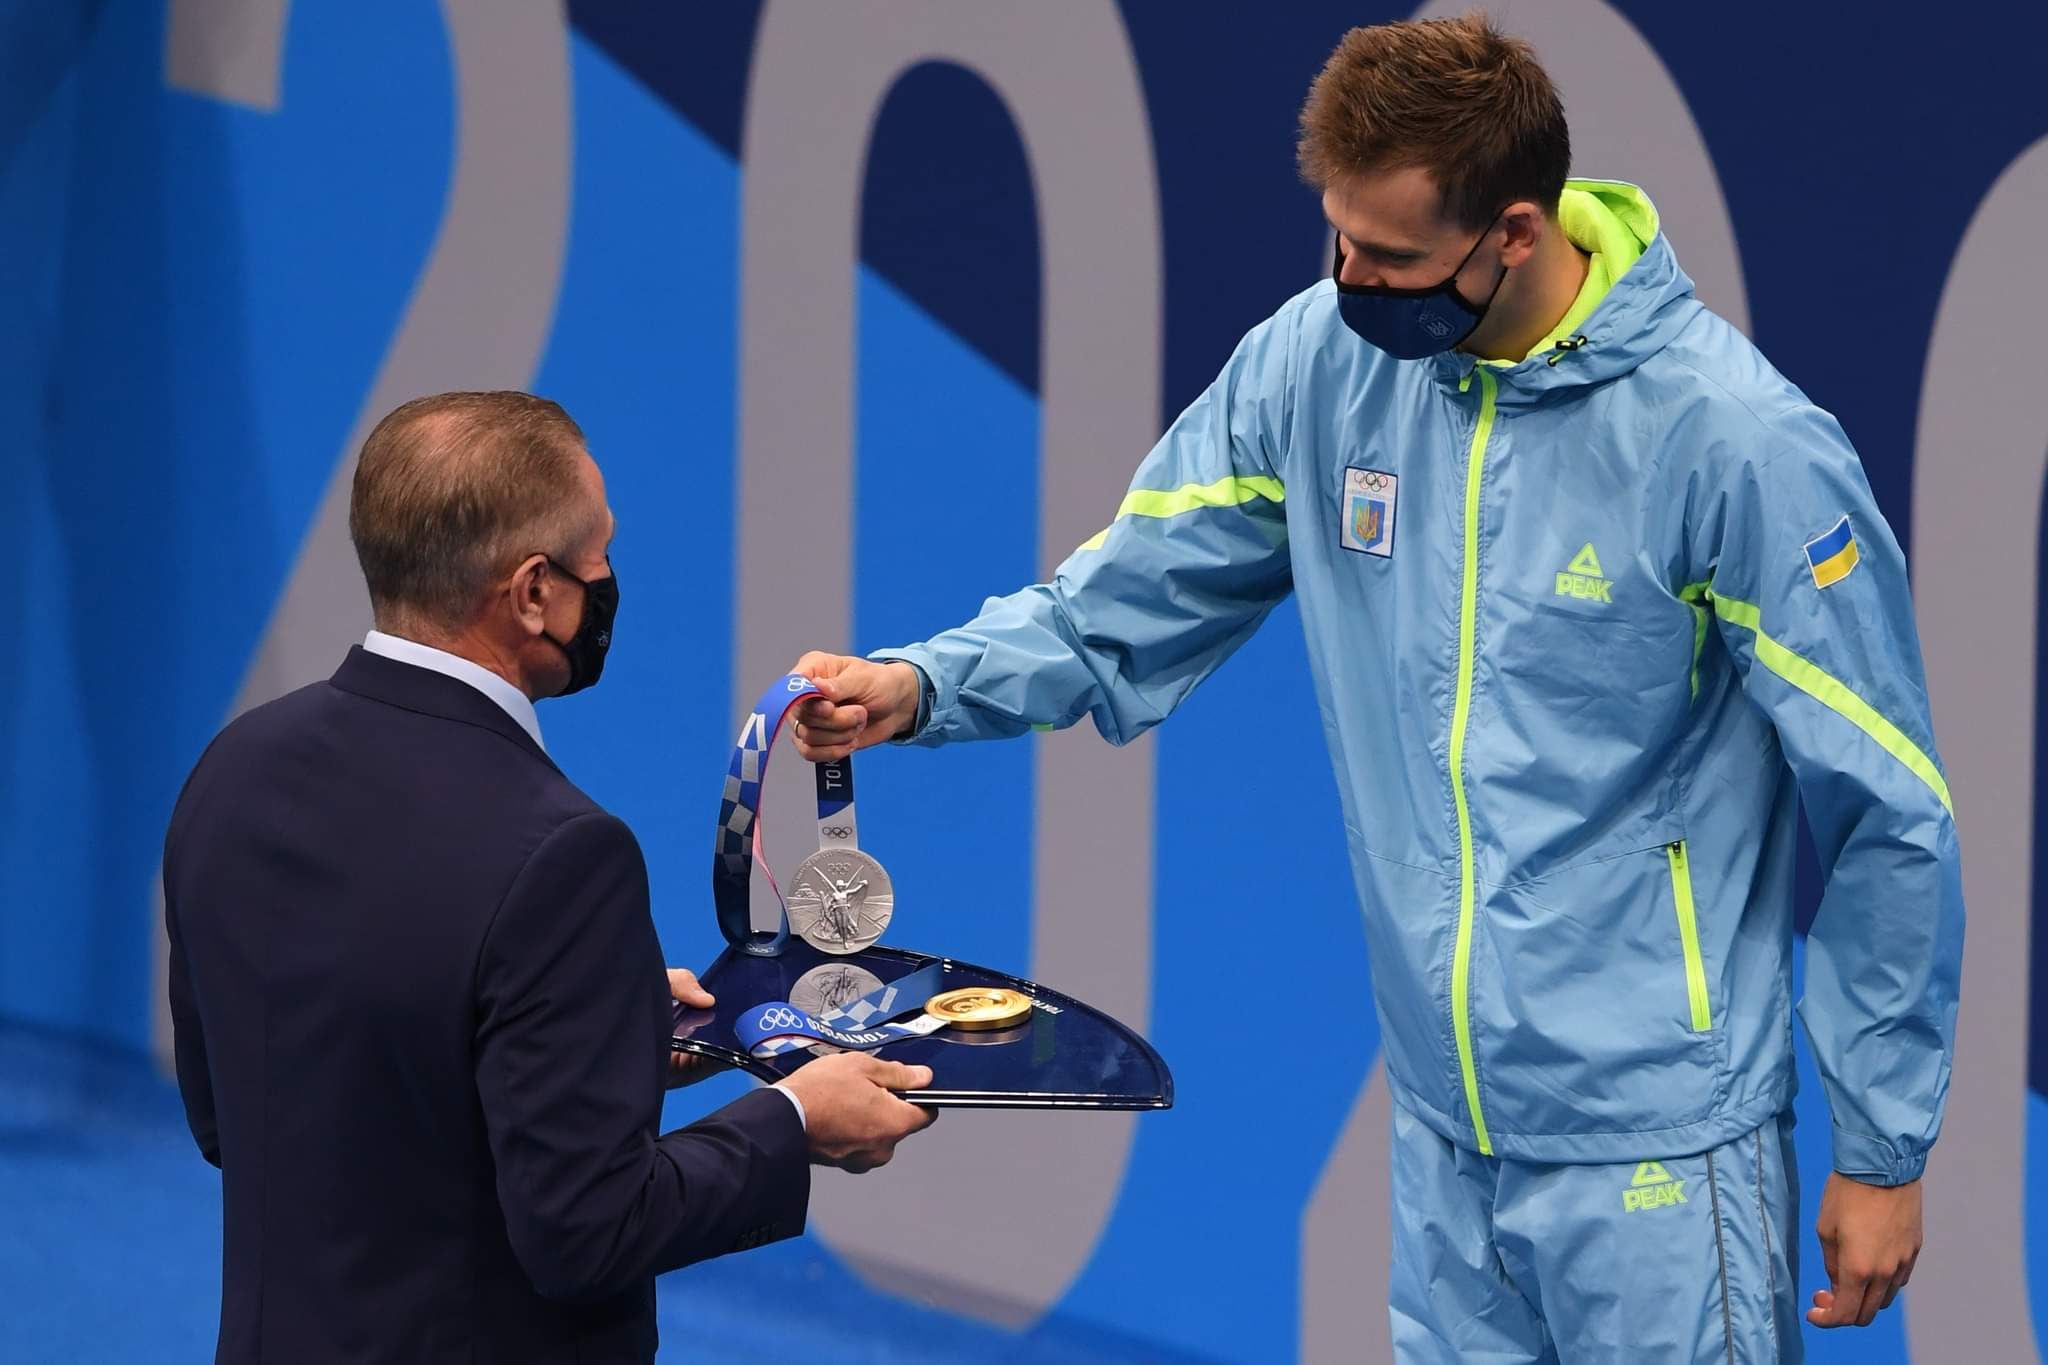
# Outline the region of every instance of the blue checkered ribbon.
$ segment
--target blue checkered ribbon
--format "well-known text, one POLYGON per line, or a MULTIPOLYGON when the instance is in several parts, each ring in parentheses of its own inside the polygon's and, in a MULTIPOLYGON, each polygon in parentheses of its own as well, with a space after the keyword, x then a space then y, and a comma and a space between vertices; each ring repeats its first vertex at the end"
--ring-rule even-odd
POLYGON ((767 863, 761 837, 760 802, 770 752, 788 714, 802 700, 823 694, 809 679, 790 673, 770 685, 746 720, 735 744, 721 800, 713 869, 714 902, 722 934, 733 947, 756 956, 775 956, 781 953, 788 937, 787 905, 767 863), (749 887, 756 863, 767 878, 781 911, 780 924, 773 932, 756 933, 752 928, 749 887))
POLYGON ((942 988, 943 963, 933 962, 852 1002, 815 1017, 783 1001, 771 1001, 745 1011, 735 1023, 735 1032, 742 1045, 755 1057, 768 1057, 821 1043, 854 1050, 870 1050, 905 1037, 924 1036, 944 1026, 944 1021, 925 1015, 901 1024, 888 1022, 921 1006, 942 988))

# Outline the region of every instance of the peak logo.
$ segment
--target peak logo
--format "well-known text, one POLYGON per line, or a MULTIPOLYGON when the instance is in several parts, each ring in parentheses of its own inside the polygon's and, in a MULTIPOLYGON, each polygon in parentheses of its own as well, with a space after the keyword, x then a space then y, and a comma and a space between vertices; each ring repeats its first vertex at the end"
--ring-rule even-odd
POLYGON ((1633 1212, 1687 1202, 1684 1192, 1685 1181, 1671 1177, 1663 1165, 1656 1161, 1646 1161, 1638 1164, 1631 1184, 1623 1193, 1623 1212, 1633 1212))
POLYGON ((1611 603, 1611 581, 1605 579, 1594 547, 1589 541, 1573 559, 1565 571, 1557 573, 1555 577, 1555 594, 1604 603, 1611 603))

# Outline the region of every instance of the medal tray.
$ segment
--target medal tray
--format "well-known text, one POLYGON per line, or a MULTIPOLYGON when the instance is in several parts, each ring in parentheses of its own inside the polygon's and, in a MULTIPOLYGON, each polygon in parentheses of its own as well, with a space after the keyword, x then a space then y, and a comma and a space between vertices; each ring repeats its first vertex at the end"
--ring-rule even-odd
POLYGON ((998 1031, 967 1032, 948 1028, 927 1036, 902 1039, 873 1049, 876 1056, 932 1068, 933 1086, 905 1095, 920 1105, 949 1108, 1155 1110, 1173 1106, 1173 1081, 1164 1060, 1140 1035, 1099 1010, 1044 986, 988 968, 877 945, 851 955, 830 955, 792 937, 779 957, 758 957, 728 948, 699 978, 718 1003, 709 1011, 675 1006, 673 1047, 741 1069, 768 1083, 783 1079, 819 1054, 803 1048, 764 1059, 746 1053, 733 1029, 740 1014, 770 1000, 787 1000, 799 978, 821 966, 856 966, 887 984, 936 961, 943 964, 943 991, 964 987, 1002 987, 1027 993, 1036 1003, 1027 1021, 998 1031))

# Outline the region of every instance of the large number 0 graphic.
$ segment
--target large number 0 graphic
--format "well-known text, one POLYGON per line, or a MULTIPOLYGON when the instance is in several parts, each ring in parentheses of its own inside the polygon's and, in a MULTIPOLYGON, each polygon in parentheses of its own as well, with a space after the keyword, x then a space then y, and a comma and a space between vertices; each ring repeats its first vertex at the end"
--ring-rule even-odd
MULTIPOLYGON (((777 531, 781 502, 798 488, 807 507, 852 508, 853 303, 863 154, 876 111, 895 80, 913 64, 940 59, 974 70, 1006 101, 1028 152, 1042 225, 1043 343, 1040 566, 1047 572, 1114 511, 1128 474, 1158 435, 1161 312, 1155 170, 1147 116, 1127 34, 1109 0, 1045 6, 968 6, 949 0, 777 0, 766 7, 757 41, 745 127, 736 696, 787 667, 804 648, 837 647, 849 637, 850 516, 809 520, 803 537, 777 531), (790 402, 787 376, 803 375, 803 401, 790 402)), ((1099 1237, 1119 1189, 1133 1133, 1130 1116, 955 1113, 905 1151, 916 1177, 892 1182, 819 1179, 813 1224, 870 1282, 995 1321, 1028 1322, 1064 1292, 1099 1237), (965 1263, 920 1230, 945 1224, 966 1206, 993 1222, 1028 1230, 1010 1259, 965 1263)), ((1149 1014, 1153 766, 1148 743, 1114 751, 1083 731, 1037 741, 1032 972, 1139 1025, 1149 1014), (1108 847, 1116 859, 1098 862, 1070 851, 1108 847)))
MULTIPOLYGON (((1512 26, 1535 45, 1570 109, 1577 175, 1639 181, 1655 200, 1704 302, 1746 332, 1746 295, 1732 226, 1705 143, 1675 82, 1651 48, 1620 14, 1595 0, 1561 0, 1553 5, 1516 10, 1512 26)), ((1384 1074, 1375 1060, 1311 1198, 1301 1224, 1300 1351, 1305 1361, 1377 1361, 1391 1359, 1384 1295, 1388 1280, 1390 1212, 1386 1204, 1386 1145, 1391 1116, 1384 1074)), ((1422 7, 1415 18, 1454 17, 1467 5, 1445 0, 1422 7)))
POLYGON ((2048 417, 2037 397, 2039 378, 2033 330, 2048 311, 2048 280, 2013 265, 2032 249, 2048 199, 2048 138, 2016 160, 1987 193, 1958 250, 1942 297, 1927 359, 1916 446, 1912 532, 1915 590, 1939 745, 1949 771, 1970 908, 1957 1053, 1943 1135, 1932 1159, 1925 1218, 1927 1250, 1908 1294, 1907 1329, 1917 1360, 1979 1360, 2031 1365, 2039 1359, 2029 1308, 2022 1181, 2045 1173, 2025 1173, 2033 843, 2037 761, 2036 710, 2040 522, 2048 457, 2048 417))
MULTIPOLYGON (((397 404, 422 394, 455 389, 524 387, 530 382, 551 326, 565 248, 570 192, 570 91, 565 16, 553 0, 441 0, 454 66, 457 139, 451 193, 430 257, 334 469, 229 716, 330 673, 344 649, 369 626, 369 610, 346 525, 355 454, 374 422, 397 404)), ((275 108, 285 40, 285 0, 178 0, 170 10, 166 44, 167 80, 195 93, 275 108)), ((166 947, 158 914, 154 1034, 159 1055, 169 1058, 170 1042, 163 978, 166 947)))

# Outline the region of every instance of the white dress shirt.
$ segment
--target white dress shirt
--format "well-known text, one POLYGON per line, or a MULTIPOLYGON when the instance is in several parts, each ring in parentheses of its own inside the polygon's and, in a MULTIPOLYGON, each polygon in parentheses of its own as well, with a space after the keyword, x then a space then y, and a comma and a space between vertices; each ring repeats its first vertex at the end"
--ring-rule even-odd
MULTIPOLYGON (((534 704, 524 693, 501 676, 472 661, 452 653, 372 629, 362 643, 367 652, 446 675, 470 685, 498 705, 539 745, 545 750, 534 704)), ((780 1084, 773 1087, 788 1097, 807 1131, 807 1118, 800 1098, 780 1084)))
POLYGON ((498 705, 544 750, 542 736, 533 702, 519 689, 500 675, 470 660, 446 651, 372 629, 364 638, 363 647, 367 652, 449 676, 470 685, 498 705))

